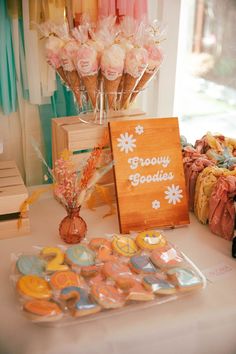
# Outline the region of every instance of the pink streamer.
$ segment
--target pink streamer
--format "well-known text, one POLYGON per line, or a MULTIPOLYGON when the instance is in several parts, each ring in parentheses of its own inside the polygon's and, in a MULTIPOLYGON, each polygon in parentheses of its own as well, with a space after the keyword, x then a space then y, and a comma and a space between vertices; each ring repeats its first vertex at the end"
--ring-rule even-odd
POLYGON ((119 11, 119 15, 121 15, 121 16, 125 14, 126 12, 126 5, 127 1, 125 0, 117 0, 117 8, 119 11))
POLYGON ((125 16, 134 17, 134 10, 135 0, 129 0, 131 1, 127 1, 126 4, 126 13, 124 14, 125 16))
POLYGON ((144 21, 147 19, 147 0, 117 0, 117 7, 118 13, 120 17, 127 16, 134 18, 139 22, 144 21))
POLYGON ((134 17, 138 22, 145 21, 147 20, 147 0, 135 0, 134 9, 133 15, 134 17))
MULTIPOLYGON (((114 16, 119 15, 119 17, 129 16, 136 19, 139 22, 147 20, 147 0, 98 0, 98 12, 99 18, 103 18, 112 15, 114 16)), ((77 20, 79 19, 83 10, 82 4, 87 0, 73 0, 73 11, 77 20)))
POLYGON ((106 17, 110 15, 116 16, 116 11, 115 0, 99 0, 98 3, 98 9, 99 17, 102 18, 106 17))

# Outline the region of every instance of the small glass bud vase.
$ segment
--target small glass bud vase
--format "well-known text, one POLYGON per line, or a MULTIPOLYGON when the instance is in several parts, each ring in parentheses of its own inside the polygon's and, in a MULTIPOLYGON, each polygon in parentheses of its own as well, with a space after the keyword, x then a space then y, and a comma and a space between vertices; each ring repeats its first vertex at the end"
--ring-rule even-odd
POLYGON ((59 226, 59 232, 61 239, 65 242, 69 244, 76 244, 82 241, 87 231, 87 225, 83 218, 80 215, 80 207, 77 208, 67 208, 67 215, 61 222, 59 226))

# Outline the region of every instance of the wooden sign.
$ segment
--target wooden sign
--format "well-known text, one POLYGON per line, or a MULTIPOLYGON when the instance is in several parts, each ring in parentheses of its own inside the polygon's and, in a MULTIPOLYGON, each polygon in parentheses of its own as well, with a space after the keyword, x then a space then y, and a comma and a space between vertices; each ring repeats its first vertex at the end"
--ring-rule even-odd
POLYGON ((141 230, 158 227, 172 227, 189 223, 186 193, 178 124, 178 118, 162 118, 160 119, 151 119, 120 121, 114 121, 109 123, 110 138, 114 162, 114 169, 120 227, 120 231, 124 233, 134 230, 141 230))

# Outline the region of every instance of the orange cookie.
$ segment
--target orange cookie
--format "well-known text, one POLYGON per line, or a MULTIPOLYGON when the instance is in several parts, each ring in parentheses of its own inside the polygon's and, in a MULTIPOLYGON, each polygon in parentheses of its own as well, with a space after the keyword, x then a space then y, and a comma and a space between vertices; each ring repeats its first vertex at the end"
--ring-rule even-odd
POLYGON ((17 289, 21 295, 22 295, 26 297, 40 299, 47 299, 51 298, 52 294, 52 291, 48 283, 44 279, 39 277, 35 275, 25 275, 18 280, 17 285, 17 289))
POLYGON ((118 290, 113 286, 105 284, 106 283, 97 283, 92 286, 91 290, 91 294, 94 299, 105 309, 116 308, 122 307, 125 303, 125 296, 118 290))
POLYGON ((173 267, 180 266, 183 264, 184 260, 180 253, 175 250, 177 249, 169 245, 167 245, 163 247, 159 249, 159 248, 152 251, 150 258, 153 263, 154 264, 158 267, 162 269, 170 268, 173 267))
POLYGON ((50 285, 55 289, 60 290, 66 287, 71 286, 78 286, 80 283, 79 277, 75 272, 71 271, 59 271, 61 272, 57 272, 52 275, 50 281, 50 285))
POLYGON ((105 248, 101 248, 98 252, 97 254, 97 258, 100 262, 115 261, 117 260, 117 257, 114 255, 110 253, 110 251, 105 248))
POLYGON ((92 265, 94 266, 89 266, 81 267, 81 275, 86 278, 89 278, 97 276, 100 272, 101 271, 101 267, 100 266, 92 265))
POLYGON ((133 280, 133 283, 128 291, 128 293, 127 300, 140 301, 150 301, 154 299, 155 298, 154 294, 150 291, 147 291, 138 280, 133 280))
POLYGON ((132 274, 128 266, 125 265, 119 262, 113 262, 109 261, 104 264, 102 271, 105 276, 106 277, 116 281, 117 278, 125 277, 126 278, 130 276, 132 276, 132 274))
POLYGON ((165 238, 161 232, 153 230, 147 230, 149 231, 145 231, 138 234, 135 241, 136 241, 136 244, 142 249, 146 250, 151 250, 156 249, 156 248, 165 246, 167 242, 165 238))
POLYGON ((104 238, 96 238, 92 240, 91 240, 89 244, 89 247, 94 251, 97 253, 97 258, 99 261, 104 262, 117 259, 112 254, 112 249, 111 242, 108 240, 104 238))
POLYGON ((88 279, 87 280, 88 283, 91 287, 94 284, 100 283, 105 281, 105 276, 100 272, 101 273, 97 273, 99 274, 95 276, 88 279))
POLYGON ((94 238, 96 239, 92 239, 89 243, 89 247, 94 251, 97 251, 102 248, 106 248, 108 250, 112 251, 112 249, 111 242, 105 238, 94 238))
POLYGON ((40 316, 41 318, 45 317, 44 318, 43 320, 47 321, 56 320, 60 319, 62 316, 62 312, 59 306, 54 302, 53 302, 46 300, 30 300, 25 303, 23 307, 24 309, 32 320, 40 320, 40 316))
POLYGON ((125 291, 126 291, 132 287, 134 283, 134 279, 135 280, 133 275, 131 276, 125 276, 117 277, 115 281, 117 287, 125 291))

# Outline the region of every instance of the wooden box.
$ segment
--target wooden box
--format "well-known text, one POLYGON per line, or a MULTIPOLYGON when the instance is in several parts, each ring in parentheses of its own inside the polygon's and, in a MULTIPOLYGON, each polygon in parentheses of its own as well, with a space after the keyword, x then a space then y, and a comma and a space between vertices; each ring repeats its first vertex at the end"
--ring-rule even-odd
MULTIPOLYGON (((70 117, 56 118, 52 119, 52 149, 53 165, 60 156, 63 150, 66 149, 70 150, 73 154, 73 160, 78 170, 80 170, 88 157, 94 146, 98 144, 102 137, 105 129, 109 129, 106 125, 91 124, 87 124, 80 121, 78 116, 76 117, 70 117)), ((119 120, 136 117, 137 119, 145 117, 145 113, 139 109, 132 109, 134 110, 114 111, 109 117, 109 121, 114 119, 119 119, 119 120)), ((113 176, 113 171, 111 170, 98 182, 109 190, 111 196, 115 199, 115 192, 113 176)), ((95 201, 96 205, 104 204, 98 196, 95 201)), ((102 155, 105 157, 106 152, 110 150, 109 145, 102 155)))
POLYGON ((19 211, 21 205, 28 196, 28 193, 18 169, 14 161, 0 161, 0 239, 21 236, 28 234, 30 231, 30 226, 29 222, 28 211, 23 215, 21 228, 19 230, 17 225, 20 213, 19 211))

